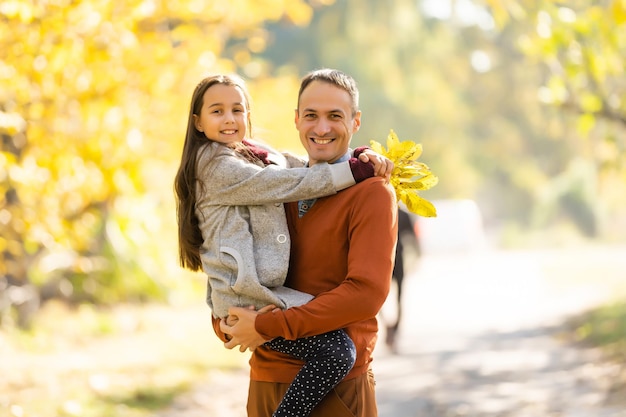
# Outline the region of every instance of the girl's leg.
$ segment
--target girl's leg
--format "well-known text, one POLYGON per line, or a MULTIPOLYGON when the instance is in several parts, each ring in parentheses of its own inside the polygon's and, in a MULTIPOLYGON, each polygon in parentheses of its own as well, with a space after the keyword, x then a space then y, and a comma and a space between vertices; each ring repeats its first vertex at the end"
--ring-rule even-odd
POLYGON ((326 334, 293 340, 286 340, 282 338, 278 338, 264 344, 276 351, 288 354, 306 362, 294 379, 274 414, 273 417, 294 416, 308 416, 316 405, 347 375, 354 365, 356 358, 356 350, 354 344, 344 330, 337 330, 326 334))

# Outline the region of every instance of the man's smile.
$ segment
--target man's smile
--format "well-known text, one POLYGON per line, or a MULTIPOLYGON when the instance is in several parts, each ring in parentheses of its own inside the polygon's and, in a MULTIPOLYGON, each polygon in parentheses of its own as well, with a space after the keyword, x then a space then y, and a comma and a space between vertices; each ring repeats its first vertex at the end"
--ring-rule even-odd
POLYGON ((332 142, 335 139, 325 139, 315 138, 311 138, 311 140, 315 143, 320 145, 324 145, 332 142))

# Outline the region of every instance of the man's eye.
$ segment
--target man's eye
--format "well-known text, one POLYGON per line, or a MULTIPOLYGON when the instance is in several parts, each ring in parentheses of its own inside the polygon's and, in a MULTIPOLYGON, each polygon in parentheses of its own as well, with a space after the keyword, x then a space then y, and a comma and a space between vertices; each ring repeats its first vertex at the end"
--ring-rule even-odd
POLYGON ((304 117, 308 119, 311 119, 316 117, 316 115, 314 114, 305 114, 304 117))

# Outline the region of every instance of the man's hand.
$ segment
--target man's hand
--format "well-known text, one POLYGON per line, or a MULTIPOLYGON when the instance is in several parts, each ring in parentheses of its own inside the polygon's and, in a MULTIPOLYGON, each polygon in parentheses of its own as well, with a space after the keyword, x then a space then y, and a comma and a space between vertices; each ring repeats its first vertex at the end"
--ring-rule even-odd
POLYGON ((391 160, 377 153, 370 149, 367 149, 358 155, 359 160, 363 162, 371 162, 374 167, 375 176, 384 177, 388 183, 389 182, 394 165, 391 160))
POLYGON ((225 319, 221 320, 220 324, 220 328, 223 332, 231 337, 229 341, 224 344, 226 348, 231 349, 239 345, 239 351, 244 352, 248 349, 252 351, 267 341, 256 332, 255 325, 256 316, 276 309, 275 305, 269 305, 257 311, 248 308, 234 307, 229 307, 229 322, 235 322, 230 326, 225 319))

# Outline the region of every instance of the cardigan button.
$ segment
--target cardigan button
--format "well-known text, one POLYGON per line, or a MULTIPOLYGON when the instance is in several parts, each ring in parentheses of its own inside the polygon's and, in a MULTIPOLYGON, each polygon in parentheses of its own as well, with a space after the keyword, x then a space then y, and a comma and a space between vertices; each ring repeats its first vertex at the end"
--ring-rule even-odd
POLYGON ((277 237, 277 241, 280 243, 285 243, 287 240, 287 236, 284 234, 279 234, 277 237))

